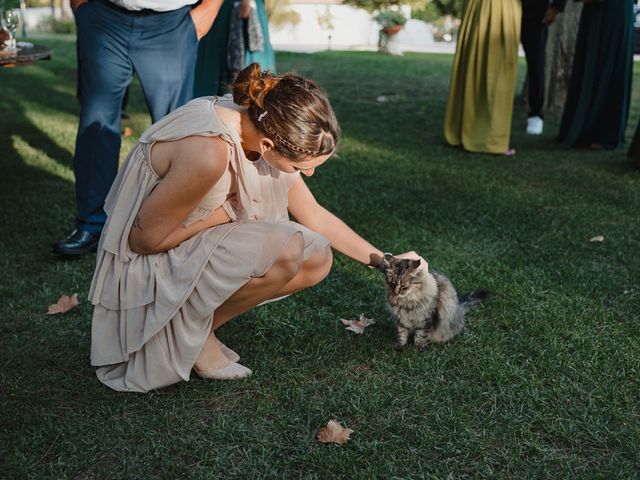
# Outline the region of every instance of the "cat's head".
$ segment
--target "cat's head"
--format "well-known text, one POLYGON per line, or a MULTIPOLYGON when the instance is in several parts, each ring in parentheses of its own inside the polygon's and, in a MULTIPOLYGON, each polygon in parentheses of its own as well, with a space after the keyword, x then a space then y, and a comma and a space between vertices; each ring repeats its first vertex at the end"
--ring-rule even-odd
POLYGON ((420 268, 421 260, 401 259, 389 254, 385 254, 381 268, 384 271, 385 283, 390 292, 396 295, 401 295, 409 293, 414 289, 417 289, 422 283, 422 278, 424 271, 420 268))

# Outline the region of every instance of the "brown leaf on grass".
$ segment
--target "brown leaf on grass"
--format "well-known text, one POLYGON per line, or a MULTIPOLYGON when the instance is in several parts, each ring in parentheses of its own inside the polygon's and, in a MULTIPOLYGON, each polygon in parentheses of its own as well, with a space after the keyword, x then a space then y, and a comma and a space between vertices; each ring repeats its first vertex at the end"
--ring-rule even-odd
POLYGON ((353 430, 347 428, 343 428, 339 423, 334 420, 330 420, 325 427, 322 427, 319 431, 317 438, 322 443, 334 443, 342 445, 348 442, 349 437, 353 430))
POLYGON ((58 300, 57 303, 53 304, 48 307, 48 314, 64 313, 68 311, 78 305, 78 297, 77 292, 70 297, 66 295, 61 296, 58 300))
POLYGON ((340 319, 342 323, 346 326, 346 330, 350 330, 357 334, 362 334, 365 328, 371 325, 375 324, 375 320, 368 318, 363 314, 356 320, 340 319))
POLYGON ((129 137, 133 134, 133 130, 129 127, 125 127, 122 132, 122 136, 125 137, 129 137))

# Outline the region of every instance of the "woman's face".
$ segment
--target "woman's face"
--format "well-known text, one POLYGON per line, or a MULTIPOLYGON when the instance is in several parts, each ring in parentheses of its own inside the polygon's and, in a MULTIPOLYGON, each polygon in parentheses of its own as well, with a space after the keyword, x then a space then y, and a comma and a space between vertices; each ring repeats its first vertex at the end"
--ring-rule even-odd
POLYGON ((324 163, 333 153, 315 157, 308 156, 293 160, 283 156, 271 149, 262 153, 262 156, 267 163, 274 168, 286 173, 294 173, 298 171, 307 176, 311 176, 315 173, 315 168, 324 163))

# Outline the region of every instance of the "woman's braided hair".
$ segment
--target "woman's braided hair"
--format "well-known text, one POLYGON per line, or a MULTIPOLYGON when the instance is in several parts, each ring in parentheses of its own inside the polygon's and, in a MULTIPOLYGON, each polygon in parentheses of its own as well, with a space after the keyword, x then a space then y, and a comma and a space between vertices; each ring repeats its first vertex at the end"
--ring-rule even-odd
POLYGON ((292 160, 311 156, 315 157, 328 154, 334 151, 339 137, 339 128, 335 115, 325 92, 314 82, 293 74, 274 75, 270 72, 261 72, 259 65, 254 62, 240 72, 235 81, 231 84, 234 102, 239 105, 247 107, 248 114, 256 128, 273 141, 277 152, 292 160))

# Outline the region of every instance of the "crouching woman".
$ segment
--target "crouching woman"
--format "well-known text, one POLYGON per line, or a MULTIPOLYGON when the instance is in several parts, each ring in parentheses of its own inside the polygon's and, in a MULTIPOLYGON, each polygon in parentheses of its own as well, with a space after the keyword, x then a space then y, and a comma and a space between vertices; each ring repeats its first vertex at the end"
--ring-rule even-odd
POLYGON ((339 134, 338 124, 325 92, 316 83, 293 74, 275 76, 252 64, 240 73, 233 85, 233 95, 197 98, 160 120, 145 131, 130 153, 104 204, 109 217, 100 241, 90 296, 94 309, 92 328, 91 359, 100 380, 114 390, 144 392, 189 379, 191 371, 206 379, 230 379, 248 377, 252 371, 238 362, 239 356, 216 338, 215 332, 222 324, 266 301, 276 299, 317 284, 328 274, 332 263, 331 247, 360 262, 373 265, 381 261, 381 253, 318 203, 302 179, 313 174, 334 152, 339 134))

